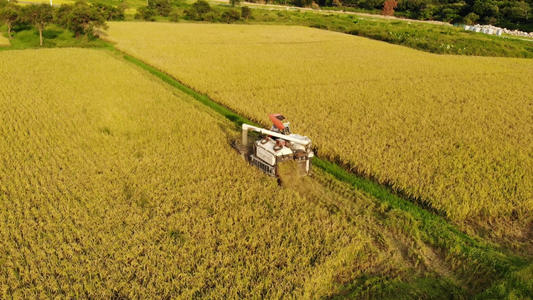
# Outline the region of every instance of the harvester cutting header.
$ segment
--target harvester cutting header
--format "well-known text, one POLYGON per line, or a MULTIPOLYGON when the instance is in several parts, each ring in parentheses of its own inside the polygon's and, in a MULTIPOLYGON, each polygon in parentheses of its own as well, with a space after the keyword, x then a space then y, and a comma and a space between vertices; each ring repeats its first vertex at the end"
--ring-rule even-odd
POLYGON ((242 143, 239 150, 248 161, 270 176, 278 176, 278 167, 281 162, 292 160, 297 162, 300 169, 305 175, 309 174, 311 161, 310 160, 314 155, 311 146, 311 140, 307 137, 291 133, 290 128, 290 123, 286 122, 286 118, 280 114, 271 114, 269 117, 273 124, 270 130, 246 124, 242 124, 242 143), (248 133, 251 131, 261 134, 259 138, 249 145, 248 140, 248 133))

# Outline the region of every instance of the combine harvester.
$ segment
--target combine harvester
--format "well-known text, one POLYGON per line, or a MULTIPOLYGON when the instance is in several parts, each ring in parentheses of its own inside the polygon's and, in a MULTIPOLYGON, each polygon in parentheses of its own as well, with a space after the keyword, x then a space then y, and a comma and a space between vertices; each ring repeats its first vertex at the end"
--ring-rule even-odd
POLYGON ((269 130, 246 124, 242 124, 242 143, 236 147, 244 158, 270 176, 279 177, 279 164, 286 161, 294 161, 298 167, 298 173, 304 175, 309 175, 311 164, 311 159, 314 155, 311 146, 311 140, 306 136, 290 133, 290 123, 285 121, 285 117, 279 114, 272 114, 268 116, 273 123, 271 130, 269 130), (251 144, 248 143, 248 135, 250 131, 256 132, 260 134, 258 138, 251 144))

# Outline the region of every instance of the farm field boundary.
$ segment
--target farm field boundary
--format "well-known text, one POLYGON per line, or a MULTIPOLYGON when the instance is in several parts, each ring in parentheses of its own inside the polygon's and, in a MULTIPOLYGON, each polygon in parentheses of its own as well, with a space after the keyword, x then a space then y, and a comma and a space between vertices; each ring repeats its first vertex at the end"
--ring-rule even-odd
MULTIPOLYGON (((314 166, 330 174, 340 181, 348 184, 354 189, 362 191, 378 199, 385 208, 397 208, 409 214, 422 234, 421 239, 446 253, 446 261, 452 264, 460 264, 460 268, 459 272, 466 276, 472 269, 481 270, 495 280, 491 286, 484 286, 483 290, 490 291, 498 286, 517 286, 511 282, 518 280, 522 280, 518 285, 520 289, 528 289, 527 279, 515 275, 530 268, 531 263, 528 259, 508 253, 506 250, 464 233, 441 216, 421 207, 409 200, 394 192, 388 187, 380 184, 372 180, 347 171, 342 166, 330 161, 315 157, 313 161, 314 166), (461 264, 464 259, 465 264, 461 264)), ((147 71, 177 89, 187 94, 239 126, 244 122, 253 124, 257 124, 213 100, 206 95, 198 92, 192 88, 184 84, 167 73, 121 50, 113 48, 114 52, 130 62, 147 71)))

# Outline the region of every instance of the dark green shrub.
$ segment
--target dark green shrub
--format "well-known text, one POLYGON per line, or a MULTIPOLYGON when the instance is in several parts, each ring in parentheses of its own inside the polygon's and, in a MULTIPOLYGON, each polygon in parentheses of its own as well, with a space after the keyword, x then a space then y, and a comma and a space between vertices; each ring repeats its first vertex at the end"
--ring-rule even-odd
POLYGON ((210 6, 206 1, 202 0, 199 0, 193 4, 189 9, 185 10, 185 16, 187 19, 196 20, 214 21, 216 19, 216 15, 212 10, 210 6))
POLYGON ((170 12, 171 12, 172 8, 171 4, 169 0, 148 0, 148 8, 154 11, 155 14, 158 15, 166 17, 169 16, 170 12))
POLYGON ((95 28, 105 28, 107 27, 105 18, 99 11, 92 6, 82 1, 77 1, 73 6, 67 16, 66 14, 67 29, 71 30, 76 36, 84 35, 90 38, 96 37, 95 28))
POLYGON ((68 25, 68 17, 71 12, 73 8, 73 5, 68 5, 64 4, 55 10, 54 17, 54 23, 66 28, 68 25))
POLYGON ((178 9, 173 9, 169 14, 168 16, 170 21, 174 22, 178 22, 180 17, 182 16, 182 12, 178 9))
POLYGON ((218 13, 214 11, 211 11, 203 15, 202 16, 200 19, 201 21, 212 22, 218 22, 220 21, 219 18, 220 17, 218 13))
POLYGON ((146 6, 142 7, 141 7, 137 10, 137 14, 135 16, 136 19, 140 19, 148 21, 155 21, 155 18, 156 14, 154 10, 146 6))
POLYGON ((241 0, 230 0, 230 3, 232 7, 236 7, 235 6, 240 4, 241 0))
POLYGON ((249 7, 245 6, 241 7, 241 17, 246 20, 247 20, 251 17, 252 13, 251 9, 249 7))
POLYGON ((240 14, 237 10, 235 10, 231 9, 233 10, 229 10, 225 11, 222 15, 222 18, 225 22, 230 23, 240 20, 241 15, 240 14))
POLYGON ((195 11, 199 14, 204 14, 212 10, 208 2, 203 0, 197 0, 199 1, 195 2, 192 6, 195 11))
POLYGON ((124 20, 125 17, 124 12, 125 9, 124 6, 120 6, 116 7, 108 4, 98 2, 91 5, 108 21, 115 20, 117 21, 124 20))
POLYGON ((476 14, 472 12, 470 13, 464 17, 464 23, 468 25, 473 25, 479 20, 479 16, 476 14))

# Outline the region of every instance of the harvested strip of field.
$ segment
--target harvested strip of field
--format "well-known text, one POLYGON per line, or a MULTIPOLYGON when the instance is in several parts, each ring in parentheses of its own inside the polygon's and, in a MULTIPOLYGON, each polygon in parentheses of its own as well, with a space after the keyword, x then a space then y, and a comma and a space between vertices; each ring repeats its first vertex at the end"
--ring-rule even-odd
POLYGON ((56 296, 102 298, 124 297, 135 298, 216 297, 275 298, 287 295, 317 297, 340 293, 348 289, 354 296, 400 294, 409 297, 463 293, 461 281, 455 283, 453 276, 433 267, 433 249, 422 242, 410 217, 400 211, 380 206, 370 197, 355 193, 319 172, 309 186, 280 188, 275 181, 245 163, 231 147, 229 141, 234 133, 230 124, 205 110, 193 100, 170 89, 146 73, 100 50, 63 49, 0 51, 0 183, 0 298, 52 298, 56 296), (323 188, 319 181, 332 188, 323 188))
POLYGON ((533 162, 531 149, 533 144, 533 98, 533 60, 450 56, 439 56, 358 37, 303 27, 144 23, 111 23, 108 38, 117 43, 117 47, 165 71, 230 108, 266 125, 266 113, 281 112, 291 119, 295 131, 310 136, 319 148, 319 154, 337 160, 354 171, 372 176, 443 211, 456 222, 481 223, 500 221, 513 224, 491 229, 491 234, 511 236, 527 240, 526 228, 533 210, 533 162))

